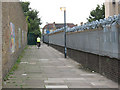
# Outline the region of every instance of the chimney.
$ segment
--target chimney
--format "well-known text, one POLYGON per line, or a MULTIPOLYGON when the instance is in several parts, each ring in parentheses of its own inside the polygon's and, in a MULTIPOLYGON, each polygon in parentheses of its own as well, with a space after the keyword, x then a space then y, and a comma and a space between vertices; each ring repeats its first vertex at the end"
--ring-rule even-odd
POLYGON ((55 25, 55 22, 52 23, 55 25))
POLYGON ((81 22, 80 24, 82 27, 83 23, 83 22, 81 22))

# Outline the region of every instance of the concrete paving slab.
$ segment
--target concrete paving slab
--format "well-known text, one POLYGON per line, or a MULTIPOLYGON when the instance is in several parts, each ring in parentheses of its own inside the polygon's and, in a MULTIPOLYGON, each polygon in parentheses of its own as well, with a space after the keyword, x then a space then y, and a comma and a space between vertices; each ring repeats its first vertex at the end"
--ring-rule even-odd
POLYGON ((27 50, 25 50, 25 53, 22 59, 18 69, 15 71, 13 75, 10 75, 8 82, 3 84, 3 87, 8 88, 21 88, 19 87, 28 88, 103 88, 115 88, 119 85, 118 84, 110 80, 99 74, 94 72, 90 72, 80 69, 79 70, 80 64, 73 60, 69 58, 65 59, 64 56, 64 54, 62 54, 56 50, 51 47, 46 46, 48 45, 42 44, 42 47, 39 49, 36 48, 36 46, 29 46, 27 50))
POLYGON ((68 86, 66 85, 45 85, 46 88, 68 88, 68 86))
POLYGON ((86 86, 81 85, 83 86, 77 85, 79 86, 75 85, 68 85, 68 88, 72 88, 76 89, 74 88, 79 89, 77 88, 82 88, 83 90, 87 88, 89 89, 90 88, 94 88, 94 87, 86 85, 86 86))
POLYGON ((64 81, 60 81, 52 80, 45 80, 44 83, 64 83, 64 81))
POLYGON ((66 80, 78 81, 81 80, 87 80, 84 78, 66 78, 66 80))
POLYGON ((48 78, 48 80, 53 80, 58 81, 62 80, 63 81, 67 79, 65 78, 48 78))

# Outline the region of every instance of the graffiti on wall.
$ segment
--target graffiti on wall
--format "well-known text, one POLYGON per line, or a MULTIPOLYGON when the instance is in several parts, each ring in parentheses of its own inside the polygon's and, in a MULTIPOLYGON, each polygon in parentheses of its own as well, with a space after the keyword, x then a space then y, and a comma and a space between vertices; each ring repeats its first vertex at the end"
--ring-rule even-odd
POLYGON ((10 24, 10 37, 11 35, 10 40, 10 49, 13 54, 15 51, 15 27, 13 23, 11 21, 10 24))
POLYGON ((24 45, 24 31, 22 31, 22 42, 24 45))
POLYGON ((26 36, 25 38, 26 35, 26 31, 24 31, 24 43, 25 41, 26 36))
POLYGON ((25 41, 27 41, 27 32, 25 30, 25 41))
POLYGON ((21 29, 19 27, 18 32, 18 36, 19 48, 21 48, 21 29))

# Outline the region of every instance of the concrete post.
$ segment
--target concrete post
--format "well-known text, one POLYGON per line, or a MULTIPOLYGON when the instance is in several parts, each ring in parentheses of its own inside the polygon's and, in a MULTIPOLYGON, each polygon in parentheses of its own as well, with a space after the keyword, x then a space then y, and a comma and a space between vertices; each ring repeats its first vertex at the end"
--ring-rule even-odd
POLYGON ((108 18, 109 16, 118 15, 120 12, 120 0, 115 0, 115 2, 112 1, 114 0, 105 0, 105 18, 108 18))

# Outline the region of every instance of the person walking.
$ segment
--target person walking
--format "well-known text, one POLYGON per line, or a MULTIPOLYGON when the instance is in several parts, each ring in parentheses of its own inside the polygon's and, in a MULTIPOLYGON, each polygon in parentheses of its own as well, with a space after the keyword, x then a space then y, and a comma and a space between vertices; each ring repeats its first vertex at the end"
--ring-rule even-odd
POLYGON ((40 41, 40 37, 38 35, 37 40, 37 44, 38 50, 41 44, 40 41))

